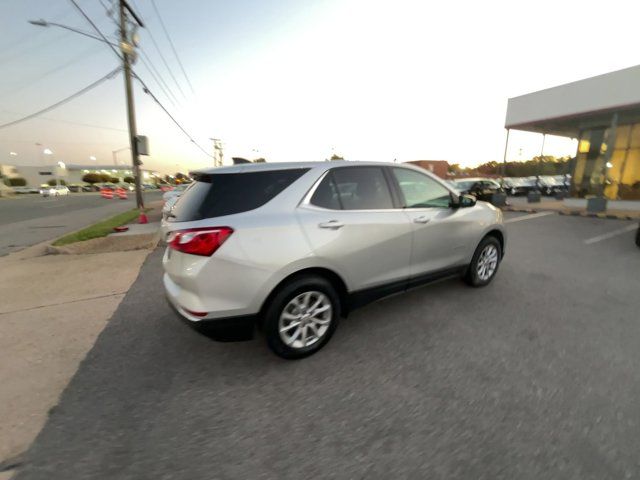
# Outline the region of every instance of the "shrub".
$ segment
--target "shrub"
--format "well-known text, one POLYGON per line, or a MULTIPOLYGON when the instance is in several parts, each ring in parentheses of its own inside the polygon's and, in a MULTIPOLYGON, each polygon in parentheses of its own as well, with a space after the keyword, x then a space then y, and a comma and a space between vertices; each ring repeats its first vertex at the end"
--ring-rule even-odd
POLYGON ((86 183, 88 183, 92 185, 96 183, 98 183, 102 181, 101 176, 100 174, 94 173, 87 173, 82 177, 82 181, 86 183))
POLYGON ((123 181, 126 183, 132 184, 136 182, 135 181, 134 177, 128 176, 126 177, 124 177, 123 181))
POLYGON ((18 177, 14 178, 8 178, 8 185, 12 187, 17 187, 26 186, 27 184, 26 179, 25 179, 21 177, 18 177))
POLYGON ((105 183, 110 181, 111 180, 111 176, 107 174, 101 173, 100 175, 99 173, 100 181, 101 183, 105 183))
POLYGON ((120 181, 121 180, 117 177, 109 177, 109 180, 108 181, 112 183, 119 183, 120 181))

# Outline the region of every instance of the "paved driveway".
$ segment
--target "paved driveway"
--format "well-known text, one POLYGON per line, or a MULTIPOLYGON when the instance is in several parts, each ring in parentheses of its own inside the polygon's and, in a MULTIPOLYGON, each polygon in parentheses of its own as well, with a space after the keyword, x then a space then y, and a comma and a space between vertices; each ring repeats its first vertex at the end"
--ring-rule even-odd
MULTIPOLYGON (((0 256, 5 255, 32 245, 61 236, 65 234, 79 229, 108 217, 135 207, 135 198, 132 194, 128 194, 128 200, 105 200, 96 193, 72 193, 67 196, 51 198, 43 198, 38 195, 20 195, 13 198, 0 199, 0 256)), ((146 191, 145 196, 145 202, 149 203, 161 198, 161 191, 146 191)))
POLYGON ((367 306, 343 321, 329 345, 318 354, 302 361, 285 361, 271 355, 261 340, 238 343, 216 343, 180 323, 162 300, 160 250, 150 256, 139 277, 66 390, 43 431, 25 458, 17 479, 295 479, 324 478, 347 479, 607 479, 640 478, 640 257, 628 222, 544 215, 526 217, 510 213, 508 254, 495 281, 487 288, 473 290, 454 278, 367 306))

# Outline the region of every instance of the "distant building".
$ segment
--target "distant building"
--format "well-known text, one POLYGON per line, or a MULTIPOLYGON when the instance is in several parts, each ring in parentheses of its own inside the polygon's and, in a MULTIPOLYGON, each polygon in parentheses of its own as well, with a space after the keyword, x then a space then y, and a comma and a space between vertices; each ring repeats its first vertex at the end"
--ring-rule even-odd
POLYGON ((573 197, 583 198, 602 194, 610 200, 640 200, 640 87, 640 65, 508 99, 505 128, 574 138, 578 140, 576 159, 572 169, 571 193, 573 197))
MULTIPOLYGON (((130 166, 114 165, 87 165, 67 164, 63 167, 57 165, 43 166, 0 165, 0 172, 4 178, 24 178, 28 186, 37 187, 47 183, 48 181, 57 179, 63 180, 68 184, 83 184, 82 177, 88 173, 104 173, 116 178, 121 182, 125 177, 134 175, 133 174, 130 166)), ((141 169, 142 175, 142 183, 155 183, 155 178, 161 178, 157 172, 145 169, 141 169)))
POLYGON ((417 160, 404 163, 409 163, 415 165, 431 172, 443 179, 447 178, 449 164, 448 161, 440 160, 417 160))

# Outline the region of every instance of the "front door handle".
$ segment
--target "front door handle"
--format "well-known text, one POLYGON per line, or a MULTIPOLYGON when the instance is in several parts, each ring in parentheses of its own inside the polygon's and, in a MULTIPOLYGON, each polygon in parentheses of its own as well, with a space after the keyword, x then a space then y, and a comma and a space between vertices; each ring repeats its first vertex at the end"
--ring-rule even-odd
POLYGON ((431 220, 430 219, 429 217, 423 215, 415 218, 413 220, 414 223, 426 224, 427 223, 431 220))
POLYGON ((319 228, 328 229, 338 229, 343 227, 344 225, 343 223, 336 220, 332 220, 327 222, 323 222, 318 224, 319 228))

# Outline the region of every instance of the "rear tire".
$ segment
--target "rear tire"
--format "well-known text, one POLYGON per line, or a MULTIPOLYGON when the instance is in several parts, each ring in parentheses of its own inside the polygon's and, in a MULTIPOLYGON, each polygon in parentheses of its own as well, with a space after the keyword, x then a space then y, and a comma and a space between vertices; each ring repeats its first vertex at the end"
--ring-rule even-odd
POLYGON ((302 358, 313 354, 320 350, 330 339, 337 326, 340 315, 340 303, 338 295, 330 282, 322 277, 314 275, 305 275, 293 279, 279 290, 268 305, 264 317, 263 329, 269 348, 277 355, 286 359, 293 359, 302 358))
POLYGON ((640 247, 640 223, 637 230, 635 242, 638 247, 640 247))
POLYGON ((496 237, 490 235, 485 237, 478 246, 474 254, 471 262, 463 278, 468 285, 475 287, 482 287, 488 285, 496 275, 502 258, 502 251, 500 243, 496 237))

